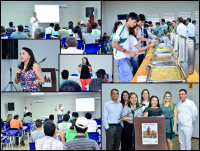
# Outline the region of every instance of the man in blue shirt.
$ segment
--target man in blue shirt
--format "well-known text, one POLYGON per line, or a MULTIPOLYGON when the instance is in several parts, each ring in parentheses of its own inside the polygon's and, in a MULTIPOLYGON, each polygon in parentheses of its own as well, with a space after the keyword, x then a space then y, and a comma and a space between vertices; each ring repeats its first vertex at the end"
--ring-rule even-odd
POLYGON ((27 115, 23 120, 23 124, 27 123, 32 124, 34 124, 34 121, 31 117, 31 113, 29 112, 28 111, 27 115))
POLYGON ((105 126, 106 136, 106 150, 119 150, 120 145, 121 135, 123 127, 123 123, 121 118, 122 116, 122 108, 123 110, 122 104, 117 101, 119 96, 119 91, 116 89, 112 89, 111 92, 111 100, 104 103, 103 108, 103 118, 102 116, 103 124, 104 128, 105 126))
POLYGON ((155 31, 157 37, 162 38, 162 27, 160 27, 160 22, 156 22, 156 26, 155 31))
POLYGON ((6 35, 6 31, 4 26, 1 26, 1 39, 13 39, 11 37, 6 35))
POLYGON ((161 19, 162 29, 162 36, 163 34, 166 38, 168 31, 168 26, 169 25, 165 24, 165 19, 161 19))
POLYGON ((19 25, 18 27, 18 31, 17 32, 13 32, 11 35, 12 38, 15 39, 29 39, 28 35, 27 34, 23 32, 24 28, 22 25, 19 25))

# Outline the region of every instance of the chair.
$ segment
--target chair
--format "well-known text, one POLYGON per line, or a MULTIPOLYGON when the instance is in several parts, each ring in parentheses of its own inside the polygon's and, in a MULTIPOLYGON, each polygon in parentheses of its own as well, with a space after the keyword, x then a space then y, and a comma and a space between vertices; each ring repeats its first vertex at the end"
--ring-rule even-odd
POLYGON ((95 43, 93 44, 85 44, 85 54, 98 54, 99 52, 99 44, 95 43))
POLYGON ((77 45, 77 49, 83 50, 83 41, 81 40, 77 40, 78 44, 77 45))
POLYGON ((101 142, 99 140, 99 133, 97 132, 88 132, 89 139, 95 140, 98 144, 99 146, 101 142))
POLYGON ((90 76, 93 77, 93 74, 91 73, 90 72, 90 76))
POLYGON ((97 125, 101 125, 101 120, 97 119, 95 120, 97 123, 97 125))
POLYGON ((58 123, 58 124, 63 122, 63 120, 60 120, 58 123))
POLYGON ((67 38, 67 36, 66 38, 62 38, 62 47, 68 47, 65 45, 67 38))
POLYGON ((71 76, 78 76, 78 74, 71 74, 71 76))
POLYGON ((29 145, 30 150, 36 150, 35 143, 36 142, 30 142, 29 145))
POLYGON ((109 79, 109 75, 107 74, 106 73, 107 79, 109 79))
POLYGON ((45 31, 42 38, 43 40, 45 37, 45 31))
MULTIPOLYGON (((6 151, 9 146, 10 148, 10 144, 11 146, 13 151, 13 146, 12 141, 14 141, 10 139, 10 141, 7 137, 7 139, 1 142, 2 143, 6 143, 6 151)), ((9 136, 9 135, 5 133, 0 133, 4 136, 9 136)), ((2 145, 2 149, 3 151, 3 147, 2 145)))
POLYGON ((31 131, 29 124, 31 123, 24 123, 23 126, 28 126, 28 129, 24 131, 28 133, 27 137, 28 135, 28 142, 29 140, 29 134, 31 134, 32 130, 31 131))
POLYGON ((71 36, 73 37, 73 34, 68 35, 71 36))
POLYGON ((7 37, 8 36, 11 36, 12 33, 8 33, 6 32, 7 37))
MULTIPOLYGON (((22 138, 22 135, 19 135, 19 131, 18 128, 9 128, 9 130, 18 130, 18 131, 14 136, 13 134, 13 138, 14 140, 14 137, 18 137, 18 141, 19 143, 18 147, 20 147, 20 138, 22 138)), ((11 140, 10 141, 11 144, 13 140, 11 140)), ((10 137, 11 137, 11 136, 10 135, 10 137)))
POLYGON ((46 39, 52 39, 49 37, 53 34, 46 34, 46 39))

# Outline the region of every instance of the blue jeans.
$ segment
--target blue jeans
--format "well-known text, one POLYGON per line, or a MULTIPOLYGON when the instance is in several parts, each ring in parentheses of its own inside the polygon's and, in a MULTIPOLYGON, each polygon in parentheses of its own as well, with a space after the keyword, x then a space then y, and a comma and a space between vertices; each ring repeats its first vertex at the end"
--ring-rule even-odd
POLYGON ((145 57, 145 55, 143 54, 139 55, 138 57, 139 67, 143 61, 145 57))
POLYGON ((137 71, 139 67, 139 63, 138 56, 134 57, 131 57, 130 60, 130 64, 131 62, 133 77, 137 71))
POLYGON ((131 71, 131 66, 130 62, 128 58, 124 58, 120 59, 115 59, 114 61, 116 65, 118 70, 118 74, 119 82, 131 82, 133 78, 133 75, 131 71))
POLYGON ((111 51, 110 48, 112 45, 112 41, 107 43, 107 48, 109 52, 111 51))

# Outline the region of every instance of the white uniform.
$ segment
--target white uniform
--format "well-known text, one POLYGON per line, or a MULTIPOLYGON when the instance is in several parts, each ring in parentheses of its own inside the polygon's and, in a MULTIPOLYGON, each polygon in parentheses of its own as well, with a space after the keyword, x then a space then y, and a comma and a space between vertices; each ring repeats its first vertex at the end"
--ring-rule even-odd
POLYGON ((187 37, 187 27, 182 23, 180 23, 177 27, 177 34, 182 36, 187 37))
POLYGON ((187 36, 190 37, 195 37, 195 25, 191 23, 190 22, 187 26, 187 34, 188 32, 187 36))
POLYGON ((64 110, 64 108, 62 107, 58 108, 60 107, 57 107, 57 115, 62 115, 64 113, 60 110, 64 110))
POLYGON ((32 24, 32 38, 34 38, 35 29, 38 27, 38 22, 39 22, 39 19, 37 17, 38 21, 35 22, 34 21, 37 19, 35 17, 31 17, 30 22, 32 24), (34 22, 34 23, 33 23, 34 22))
POLYGON ((97 128, 98 130, 97 122, 94 120, 89 119, 88 122, 88 131, 86 132, 96 132, 97 128))
POLYGON ((91 34, 95 35, 96 39, 100 39, 101 34, 101 30, 93 29, 92 28, 92 33, 91 34))
MULTIPOLYGON (((140 38, 144 37, 144 27, 142 26, 143 27, 139 27, 139 30, 137 36, 136 34, 136 38, 140 38)), ((142 45, 144 45, 142 41, 138 41, 139 46, 142 47, 144 46, 142 45)))
POLYGON ((191 140, 193 129, 192 122, 196 120, 196 118, 198 115, 198 111, 196 106, 194 102, 188 99, 184 102, 180 101, 177 106, 177 117, 178 131, 180 146, 181 150, 191 150, 191 140))
POLYGON ((24 114, 27 113, 28 113, 28 108, 26 111, 24 108, 24 114))
POLYGON ((129 50, 133 52, 138 52, 139 50, 135 47, 138 43, 137 38, 136 40, 135 36, 131 35, 129 35, 129 50))

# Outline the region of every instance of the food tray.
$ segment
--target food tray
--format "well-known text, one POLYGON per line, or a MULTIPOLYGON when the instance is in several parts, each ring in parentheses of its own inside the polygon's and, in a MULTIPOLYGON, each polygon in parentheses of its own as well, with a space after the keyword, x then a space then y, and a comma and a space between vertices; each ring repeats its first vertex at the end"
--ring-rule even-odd
POLYGON ((157 53, 153 55, 152 64, 159 65, 173 65, 173 63, 177 62, 177 59, 175 55, 173 54, 175 53, 157 53), (167 61, 155 61, 156 57, 171 57, 171 60, 167 61))
POLYGON ((160 48, 164 47, 162 46, 157 47, 159 46, 155 46, 154 52, 155 54, 162 53, 172 53, 172 50, 173 48, 169 46, 164 46, 165 47, 169 47, 170 49, 170 51, 161 51, 157 52, 156 49, 160 47, 162 47, 160 48))

